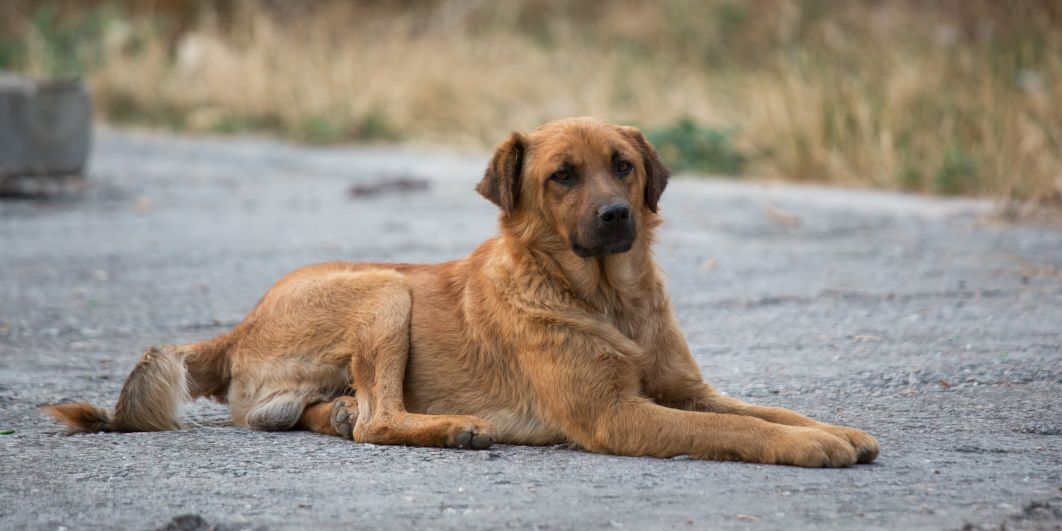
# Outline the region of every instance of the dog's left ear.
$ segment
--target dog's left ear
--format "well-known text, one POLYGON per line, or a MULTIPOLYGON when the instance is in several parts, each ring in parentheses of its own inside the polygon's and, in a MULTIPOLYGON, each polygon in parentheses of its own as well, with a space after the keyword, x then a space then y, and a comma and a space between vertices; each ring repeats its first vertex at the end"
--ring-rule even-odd
POLYGON ((521 183, 521 176, 526 140, 524 136, 517 132, 513 132, 507 139, 498 145, 483 178, 476 187, 476 191, 496 205, 506 214, 512 213, 518 203, 521 183))
POLYGON ((627 126, 620 126, 620 131, 640 152, 644 162, 644 169, 647 179, 644 194, 645 203, 652 212, 657 212, 658 202, 666 186, 671 173, 669 169, 662 163, 656 151, 638 128, 627 126))

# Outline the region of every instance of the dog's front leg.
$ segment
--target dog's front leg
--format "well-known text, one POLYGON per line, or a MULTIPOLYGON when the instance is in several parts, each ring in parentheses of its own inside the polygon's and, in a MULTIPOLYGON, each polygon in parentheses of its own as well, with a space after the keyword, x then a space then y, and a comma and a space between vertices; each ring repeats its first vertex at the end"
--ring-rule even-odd
POLYGON ((591 451, 633 456, 672 457, 678 455, 688 455, 692 458, 809 467, 843 467, 856 463, 856 453, 846 441, 819 429, 775 424, 750 416, 687 411, 664 407, 640 398, 618 402, 599 412, 591 431, 576 430, 575 442, 591 451))
POLYGON ((856 452, 846 440, 816 428, 781 425, 750 416, 681 410, 660 405, 640 395, 639 372, 641 353, 638 347, 607 331, 596 337, 590 334, 541 335, 543 349, 521 353, 524 368, 535 388, 536 400, 544 421, 560 428, 570 441, 591 451, 623 455, 667 457, 686 455, 696 458, 718 460, 737 460, 756 463, 793 465, 809 467, 848 466, 856 462, 856 452))
POLYGON ((707 396, 698 401, 698 410, 703 411, 750 416, 762 419, 774 423, 793 426, 809 427, 822 430, 844 439, 850 443, 857 453, 857 462, 862 463, 869 463, 875 460, 880 450, 879 443, 870 435, 862 430, 820 422, 785 408, 754 405, 734 398, 720 395, 712 390, 707 396))
POLYGON ((719 394, 705 382, 690 352, 684 337, 671 314, 670 308, 665 308, 656 318, 648 320, 649 326, 654 328, 648 335, 657 339, 646 347, 646 368, 642 380, 642 386, 646 395, 663 405, 686 410, 756 417, 775 424, 816 428, 847 440, 856 451, 860 463, 871 463, 879 453, 879 444, 873 437, 861 430, 820 422, 785 408, 753 405, 737 399, 719 394))

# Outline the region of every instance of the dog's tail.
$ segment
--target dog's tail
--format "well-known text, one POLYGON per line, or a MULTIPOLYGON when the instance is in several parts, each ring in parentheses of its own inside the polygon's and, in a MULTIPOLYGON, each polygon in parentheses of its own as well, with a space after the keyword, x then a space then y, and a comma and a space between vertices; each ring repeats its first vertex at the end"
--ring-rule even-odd
POLYGON ((87 403, 73 403, 45 406, 44 412, 69 426, 73 432, 127 432, 175 430, 181 428, 180 411, 182 404, 200 396, 207 396, 223 401, 229 385, 230 374, 227 354, 233 344, 227 335, 199 343, 184 345, 166 345, 150 348, 142 356, 125 381, 113 412, 87 403))

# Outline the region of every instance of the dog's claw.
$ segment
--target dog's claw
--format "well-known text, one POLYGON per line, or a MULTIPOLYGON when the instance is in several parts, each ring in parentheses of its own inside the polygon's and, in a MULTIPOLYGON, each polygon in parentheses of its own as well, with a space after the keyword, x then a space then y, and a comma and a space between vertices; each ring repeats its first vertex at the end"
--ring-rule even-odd
POLYGON ((466 430, 459 433, 453 437, 453 447, 478 450, 487 449, 494 443, 494 439, 490 435, 478 434, 473 430, 466 430))

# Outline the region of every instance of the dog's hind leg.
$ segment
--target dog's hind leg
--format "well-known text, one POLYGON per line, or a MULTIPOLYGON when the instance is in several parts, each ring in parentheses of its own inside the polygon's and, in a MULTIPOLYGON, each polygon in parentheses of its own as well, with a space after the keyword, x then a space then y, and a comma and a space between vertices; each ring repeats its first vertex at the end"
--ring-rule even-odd
POLYGON ((281 431, 293 428, 301 417, 306 406, 306 398, 294 393, 280 393, 256 405, 247 412, 243 420, 244 424, 252 429, 266 431, 281 431))
POLYGON ((227 397, 235 424, 261 430, 303 429, 348 437, 360 442, 418 446, 485 448, 493 443, 493 426, 482 418, 460 415, 426 415, 409 413, 404 406, 403 387, 410 346, 412 295, 408 279, 394 270, 329 271, 289 281, 269 293, 254 314, 255 326, 233 357, 233 374, 227 397), (354 396, 340 396, 348 386, 357 390, 354 396))
POLYGON ((344 375, 345 370, 339 366, 329 370, 328 366, 307 364, 292 370, 292 364, 273 363, 259 366, 253 371, 244 371, 231 385, 228 400, 234 422, 238 425, 261 431, 280 431, 294 429, 306 429, 334 435, 326 419, 322 422, 316 422, 321 404, 331 404, 333 399, 345 385, 328 373, 344 375))
POLYGON ((356 391, 357 413, 352 435, 356 442, 418 446, 453 447, 481 449, 489 447, 493 442, 493 425, 481 418, 463 415, 428 415, 411 413, 406 410, 403 398, 403 384, 410 347, 410 325, 412 302, 410 288, 405 278, 396 273, 379 272, 370 279, 363 277, 350 279, 371 288, 371 296, 366 297, 357 337, 352 338, 352 377, 356 391))
POLYGON ((324 394, 301 392, 297 390, 285 390, 251 397, 239 396, 231 404, 233 408, 233 417, 237 424, 261 431, 281 431, 295 429, 307 430, 328 435, 337 435, 350 439, 357 416, 356 398, 352 396, 343 396, 328 401, 324 394))
POLYGON ((358 418, 356 397, 344 396, 329 402, 319 402, 306 407, 298 421, 296 428, 329 435, 337 435, 348 439, 352 438, 353 428, 358 418))

